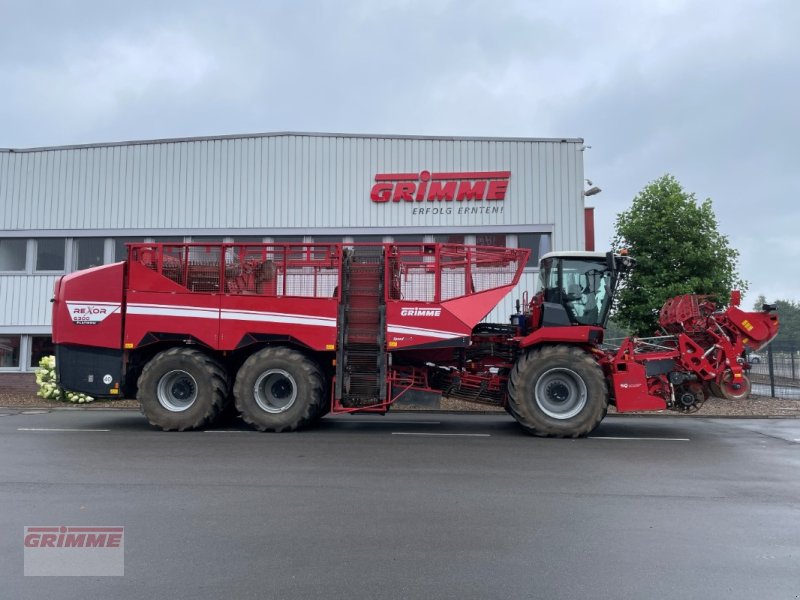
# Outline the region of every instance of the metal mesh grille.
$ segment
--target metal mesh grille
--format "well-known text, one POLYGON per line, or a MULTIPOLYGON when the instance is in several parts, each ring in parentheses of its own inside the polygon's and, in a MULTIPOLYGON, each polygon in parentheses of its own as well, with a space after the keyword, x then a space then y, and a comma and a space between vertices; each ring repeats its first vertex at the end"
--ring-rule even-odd
MULTIPOLYGON (((340 247, 336 244, 260 244, 256 245, 238 244, 140 244, 131 246, 131 258, 192 292, 249 295, 314 297, 333 297, 339 281, 340 247)), ((131 287, 135 288, 135 281, 131 281, 131 287)))
POLYGON ((457 244, 398 244, 393 246, 389 254, 389 264, 392 281, 389 292, 391 299, 430 302, 444 301, 516 283, 526 262, 528 250, 524 249, 479 247, 457 244))
MULTIPOLYGON (((341 244, 136 244, 131 246, 131 258, 192 292, 305 297, 333 297, 340 283, 341 244)), ((458 244, 386 244, 386 281, 389 299, 428 302, 439 302, 517 283, 530 251, 524 249, 483 247, 458 244)), ((376 244, 375 260, 380 264, 382 244, 376 244)))

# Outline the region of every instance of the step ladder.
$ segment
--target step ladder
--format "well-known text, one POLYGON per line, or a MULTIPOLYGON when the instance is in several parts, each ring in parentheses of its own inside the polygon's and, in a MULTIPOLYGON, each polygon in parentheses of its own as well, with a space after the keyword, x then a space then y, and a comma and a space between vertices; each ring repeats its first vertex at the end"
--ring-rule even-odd
POLYGON ((338 334, 335 393, 342 406, 349 408, 367 407, 381 404, 386 401, 386 380, 384 266, 383 246, 356 246, 347 250, 343 260, 342 291, 338 322, 339 326, 338 334))

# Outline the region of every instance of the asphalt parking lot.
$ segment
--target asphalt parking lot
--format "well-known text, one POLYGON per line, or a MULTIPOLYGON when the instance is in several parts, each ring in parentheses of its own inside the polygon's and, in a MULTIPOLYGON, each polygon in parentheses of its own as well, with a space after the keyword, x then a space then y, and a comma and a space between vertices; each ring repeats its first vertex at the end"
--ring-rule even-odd
POLYGON ((214 430, 181 434, 153 431, 136 411, 107 410, 46 412, 0 410, 0 574, 5 598, 533 598, 800 598, 800 420, 611 417, 587 440, 547 440, 528 437, 505 416, 398 414, 326 418, 318 429, 294 434, 259 434, 235 422, 214 430), (23 577, 22 537, 24 525, 121 525, 125 527, 125 577, 23 577))

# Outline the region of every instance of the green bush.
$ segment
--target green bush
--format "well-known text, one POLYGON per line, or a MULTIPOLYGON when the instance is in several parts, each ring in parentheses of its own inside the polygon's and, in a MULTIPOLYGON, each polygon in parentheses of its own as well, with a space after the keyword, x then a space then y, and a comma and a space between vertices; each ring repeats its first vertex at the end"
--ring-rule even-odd
POLYGON ((44 356, 39 363, 39 367, 36 372, 36 382, 40 388, 36 395, 44 399, 77 403, 85 403, 92 402, 94 398, 85 394, 61 390, 56 381, 55 356, 44 356))

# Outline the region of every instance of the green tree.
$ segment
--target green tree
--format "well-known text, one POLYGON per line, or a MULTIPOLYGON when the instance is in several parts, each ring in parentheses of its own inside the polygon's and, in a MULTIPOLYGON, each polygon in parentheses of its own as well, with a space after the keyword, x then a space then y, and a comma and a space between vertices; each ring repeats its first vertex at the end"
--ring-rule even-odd
MULTIPOLYGON (((792 343, 800 348, 800 303, 788 300, 779 300, 769 303, 776 306, 779 319, 779 331, 775 341, 781 343, 792 343)), ((767 303, 767 301, 764 295, 759 295, 754 305, 753 310, 761 310, 763 305, 767 303)))
POLYGON ((777 309, 779 320, 779 332, 776 341, 788 343, 792 342, 796 345, 800 345, 800 303, 787 300, 776 300, 774 303, 777 309))
POLYGON ((628 337, 631 335, 631 331, 621 325, 613 319, 609 319, 605 329, 604 340, 616 340, 628 337))
POLYGON ((636 261, 635 267, 620 289, 616 306, 615 319, 621 325, 641 336, 652 335, 658 331, 658 311, 666 300, 676 295, 693 293, 711 295, 718 303, 727 303, 732 289, 746 290, 746 283, 737 277, 738 250, 730 247, 727 237, 720 233, 710 198, 698 203, 693 193, 686 192, 674 176, 667 174, 645 186, 634 199, 630 208, 617 216, 612 245, 616 253, 625 248, 636 261))
POLYGON ((765 295, 761 294, 759 296, 758 294, 756 301, 754 302, 753 309, 755 311, 761 311, 764 304, 767 304, 767 301, 765 295))

